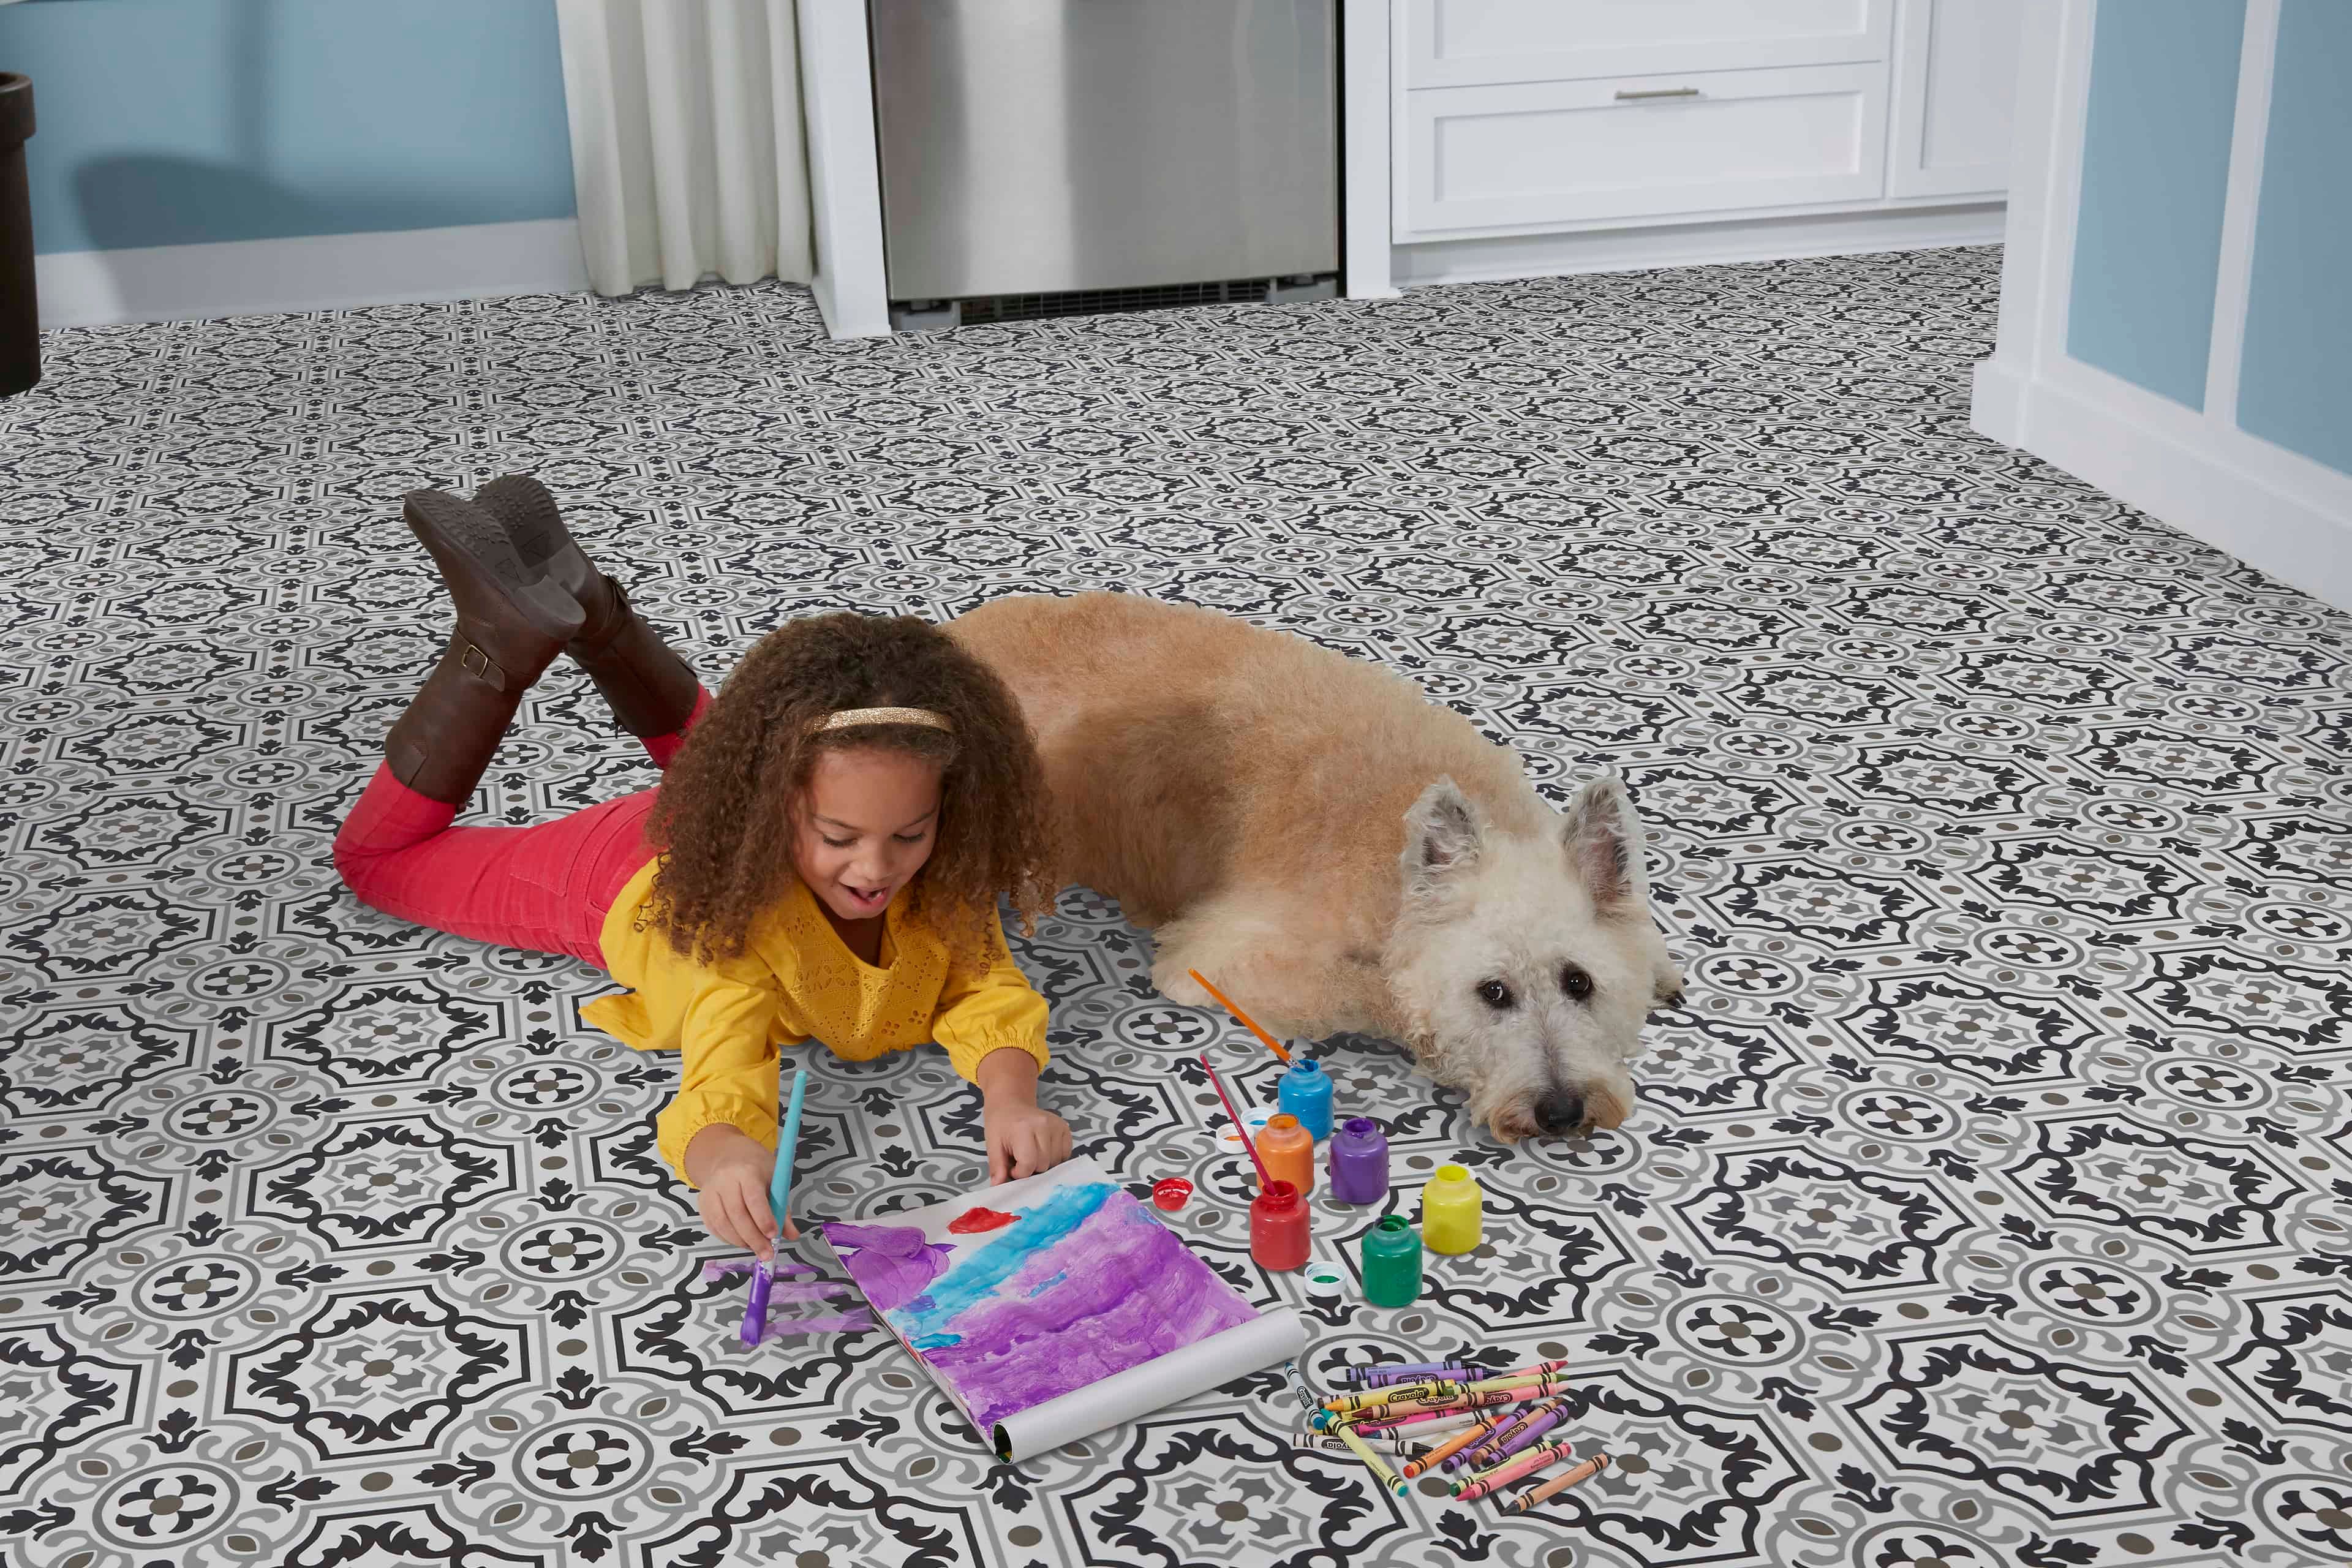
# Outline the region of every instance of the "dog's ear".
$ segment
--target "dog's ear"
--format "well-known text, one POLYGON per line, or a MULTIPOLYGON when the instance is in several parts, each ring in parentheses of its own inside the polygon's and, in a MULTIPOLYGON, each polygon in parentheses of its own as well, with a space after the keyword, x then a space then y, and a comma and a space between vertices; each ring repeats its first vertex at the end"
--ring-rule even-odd
POLYGON ((1477 809, 1449 775, 1442 775, 1430 784, 1405 816, 1407 833, 1402 861, 1405 887, 1408 896, 1433 892, 1461 873, 1473 868, 1480 858, 1483 824, 1477 809))
POLYGON ((1647 906, 1648 891, 1643 828, 1621 777, 1609 769, 1580 786, 1563 811, 1563 840, 1572 868, 1587 890, 1598 913, 1610 914, 1647 906))

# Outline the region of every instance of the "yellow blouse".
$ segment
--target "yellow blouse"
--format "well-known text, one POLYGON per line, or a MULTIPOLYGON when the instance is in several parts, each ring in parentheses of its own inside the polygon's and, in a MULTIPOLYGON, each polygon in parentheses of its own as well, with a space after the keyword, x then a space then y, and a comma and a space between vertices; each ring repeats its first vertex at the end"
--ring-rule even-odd
POLYGON ((1047 1005, 1010 956, 997 917, 990 914, 987 952, 978 961, 956 959, 943 940, 908 909, 904 889, 887 909, 878 967, 851 953, 805 887, 796 881, 785 900, 756 920, 743 956, 709 965, 677 952, 665 933, 642 917, 658 861, 646 864, 618 895, 600 934, 607 969, 629 993, 601 997, 582 1008, 582 1018, 639 1050, 683 1049, 679 1090, 656 1119, 660 1154, 684 1178, 684 1152, 693 1135, 712 1123, 728 1122, 773 1149, 778 1134, 781 1047, 815 1038, 845 1060, 866 1060, 937 1039, 958 1075, 971 1080, 983 1058, 1005 1047, 1025 1050, 1045 1066, 1047 1005))

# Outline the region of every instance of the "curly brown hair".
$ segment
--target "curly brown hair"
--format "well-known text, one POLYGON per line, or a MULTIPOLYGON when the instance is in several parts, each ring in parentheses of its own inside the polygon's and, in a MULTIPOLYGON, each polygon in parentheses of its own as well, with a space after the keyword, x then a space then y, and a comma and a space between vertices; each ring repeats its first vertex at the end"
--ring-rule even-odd
POLYGON ((760 640, 738 665, 666 772, 646 833, 660 858, 647 908, 677 952, 709 963, 742 955, 754 921, 783 898, 796 878, 791 850, 814 765, 825 750, 887 749, 941 763, 941 808, 935 847, 909 890, 921 917, 960 952, 978 952, 1002 891, 1028 925, 1052 907, 1055 889, 1048 872, 1047 788, 1034 738, 1013 694, 992 670, 927 621, 838 612, 791 621, 760 640), (945 715, 953 732, 910 725, 876 725, 819 733, 818 721, 843 709, 904 706, 945 715))

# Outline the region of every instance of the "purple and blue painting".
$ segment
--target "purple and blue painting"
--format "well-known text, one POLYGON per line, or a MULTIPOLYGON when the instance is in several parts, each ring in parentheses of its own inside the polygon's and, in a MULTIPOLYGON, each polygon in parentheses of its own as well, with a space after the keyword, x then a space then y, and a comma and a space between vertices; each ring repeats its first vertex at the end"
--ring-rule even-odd
POLYGON ((1254 1320, 1258 1313, 1116 1182, 1063 1177, 1058 1171, 988 1194, 1002 1209, 945 1205, 904 1216, 903 1224, 827 1224, 824 1232, 868 1301, 926 1363, 984 1434, 1004 1418, 1254 1320), (1011 1194, 1034 1183, 1034 1201, 1013 1203, 1011 1194))

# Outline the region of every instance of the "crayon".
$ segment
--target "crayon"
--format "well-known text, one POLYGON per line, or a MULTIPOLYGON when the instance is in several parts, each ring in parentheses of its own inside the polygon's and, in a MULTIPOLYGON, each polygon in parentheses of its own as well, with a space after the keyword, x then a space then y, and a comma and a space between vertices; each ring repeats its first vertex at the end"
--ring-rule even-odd
POLYGON ((1285 1370, 1304 1410, 1311 1414, 1319 1407, 1321 1401, 1306 1381, 1294 1362, 1285 1362, 1285 1370))
POLYGON ((1473 1445, 1482 1441, 1508 1417, 1499 1415, 1483 1419, 1444 1442, 1407 1465, 1403 1472, 1408 1479, 1416 1477, 1473 1445))
POLYGON ((1353 1415, 1409 1400, 1417 1400, 1432 1405, 1541 1384, 1548 1388, 1559 1386, 1559 1379, 1545 1373, 1520 1373, 1467 1382, 1444 1379, 1428 1379, 1420 1382, 1392 1384, 1325 1399, 1323 1408, 1339 1415, 1353 1415))
POLYGON ((1456 1490, 1473 1484, 1509 1478, 1507 1473, 1515 1470, 1525 1462, 1540 1456, 1549 1455, 1559 1458, 1569 1458, 1572 1450, 1570 1441, 1564 1437, 1547 1439, 1534 1445, 1509 1458, 1475 1468, 1455 1482, 1456 1490))
MULTIPOLYGON (((1292 1434, 1291 1444, 1294 1448, 1313 1451, 1353 1452, 1339 1429, 1329 1432, 1300 1432, 1292 1434)), ((1422 1451, 1425 1445, 1372 1436, 1361 1436, 1358 1439, 1374 1452, 1410 1458, 1422 1451)))
POLYGON ((1462 1457, 1475 1465, 1492 1465, 1508 1453, 1515 1453, 1515 1448, 1506 1448, 1506 1444, 1519 1444, 1519 1448, 1525 1448, 1518 1439, 1528 1435, 1545 1415, 1559 1416, 1559 1408, 1567 1403, 1567 1396, 1557 1396, 1526 1407, 1514 1421, 1495 1429, 1494 1435, 1462 1457))
POLYGON ((1537 1382, 1559 1382, 1557 1367, 1552 1369, 1519 1371, 1497 1374, 1461 1384, 1468 1392, 1483 1392, 1523 1386, 1537 1382))
POLYGON ((1333 1409, 1353 1406, 1366 1406, 1402 1397, 1419 1397, 1433 1393, 1454 1392, 1468 1385, 1454 1379, 1423 1376, 1377 1386, 1360 1386, 1349 1392, 1328 1396, 1321 1401, 1324 1407, 1333 1409))
POLYGON ((1512 1459, 1457 1484, 1454 1494, 1457 1500, 1473 1500, 1491 1494, 1522 1479, 1549 1468, 1572 1457, 1572 1447, 1565 1441, 1539 1443, 1512 1459))
POLYGON ((1567 1370, 1571 1363, 1567 1360, 1563 1359, 1538 1363, 1489 1373, 1492 1378, 1508 1378, 1537 1374, 1547 1374, 1567 1370))
MULTIPOLYGON (((1565 1383, 1547 1381, 1518 1389, 1507 1389, 1426 1401, 1402 1401, 1381 1408, 1381 1418, 1424 1412, 1452 1412, 1521 1405, 1566 1392, 1565 1383)), ((1318 1429, 1327 1429, 1344 1419, 1328 1410, 1316 1412, 1309 1421, 1318 1429)))
POLYGON ((1354 1380, 1354 1386, 1369 1389, 1392 1385, 1398 1383, 1425 1379, 1434 1379, 1466 1383, 1475 1376, 1485 1376, 1483 1369, 1458 1365, 1426 1368, 1416 1368, 1410 1371, 1386 1368, 1370 1369, 1354 1380))
POLYGON ((1508 1436, 1492 1456, 1497 1459, 1507 1458, 1526 1449, 1538 1438, 1569 1418, 1563 1399, 1545 1403, 1535 1407, 1539 1414, 1508 1436))
POLYGON ((1345 1415, 1379 1408, 1397 1401, 1441 1397, 1461 1392, 1462 1385, 1436 1380, 1425 1380, 1376 1390, 1334 1396, 1321 1400, 1321 1408, 1333 1414, 1345 1415))
POLYGON ((1447 1468, 1453 1468, 1466 1465, 1476 1468, 1500 1457, 1502 1445, 1519 1436, 1539 1417, 1560 1407, 1562 1398, 1556 1396, 1524 1407, 1478 1444, 1462 1452, 1447 1468))
POLYGON ((1464 1363, 1373 1363, 1347 1369, 1346 1376, 1350 1383, 1357 1383, 1370 1375, 1414 1374, 1441 1375, 1470 1370, 1464 1363))
POLYGON ((1407 1484, 1385 1460, 1370 1447, 1365 1439, 1357 1436, 1351 1429, 1344 1426, 1338 1428, 1338 1435, 1370 1468, 1378 1482, 1394 1495, 1403 1496, 1407 1489, 1407 1484))
POLYGON ((1445 1436, 1472 1426, 1490 1424, 1475 1411, 1457 1412, 1427 1412, 1380 1420, 1359 1420, 1349 1423, 1361 1435, 1369 1436, 1376 1434, 1412 1437, 1433 1442, 1445 1436))
POLYGON ((1523 1511, 1609 1468, 1612 1463, 1610 1457, 1604 1453, 1598 1454, 1567 1472, 1521 1494, 1506 1506, 1508 1511, 1523 1511))

